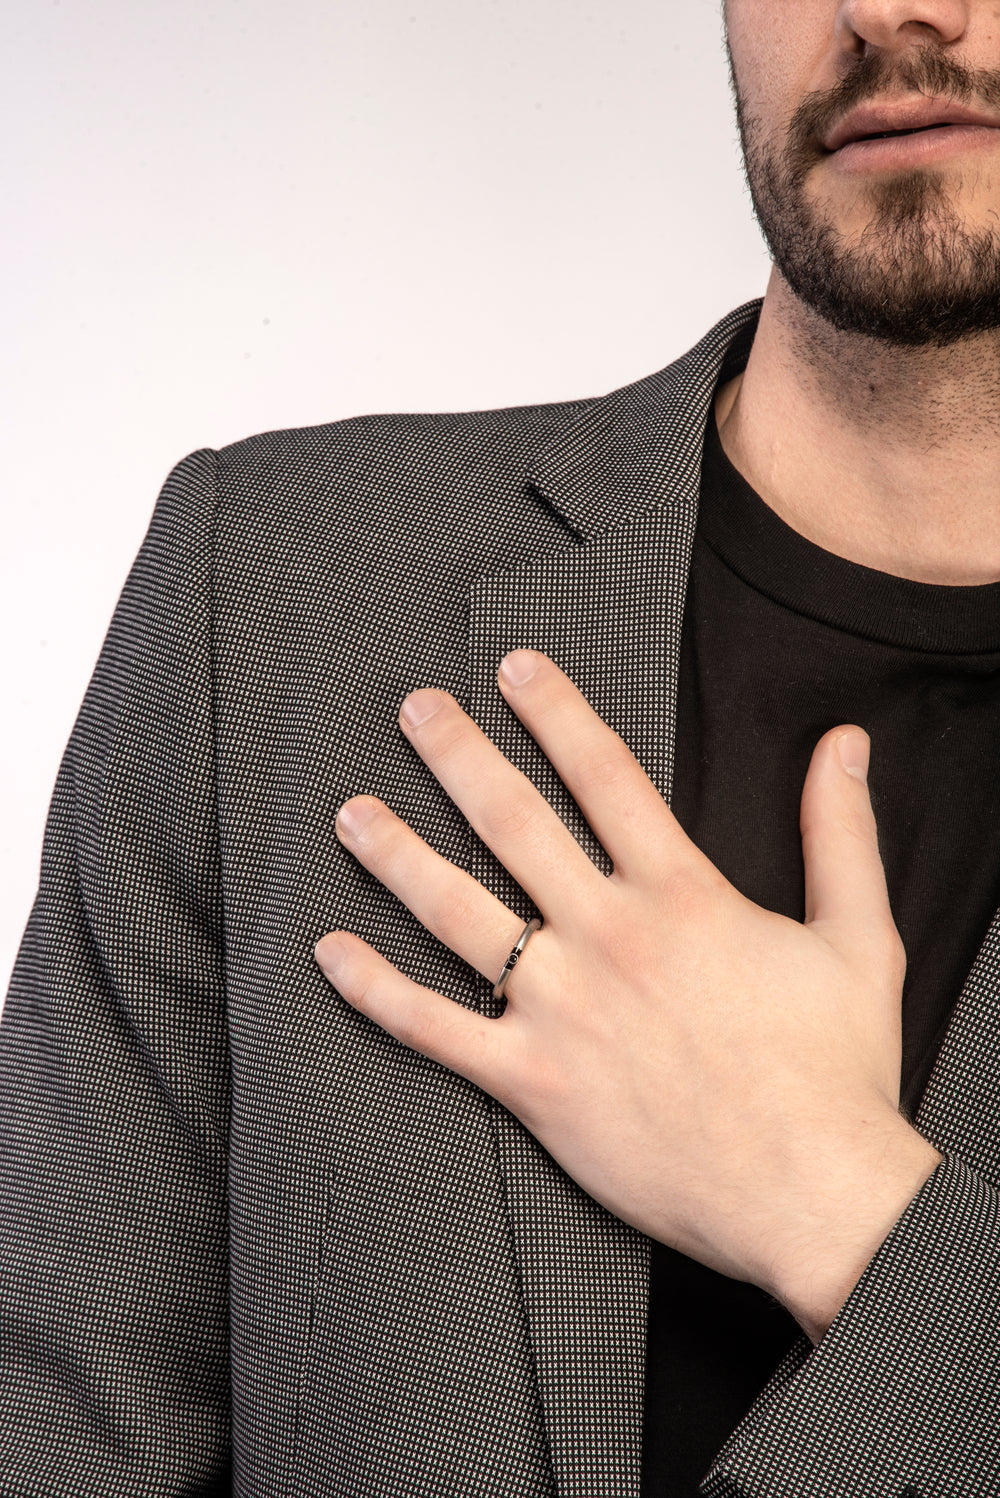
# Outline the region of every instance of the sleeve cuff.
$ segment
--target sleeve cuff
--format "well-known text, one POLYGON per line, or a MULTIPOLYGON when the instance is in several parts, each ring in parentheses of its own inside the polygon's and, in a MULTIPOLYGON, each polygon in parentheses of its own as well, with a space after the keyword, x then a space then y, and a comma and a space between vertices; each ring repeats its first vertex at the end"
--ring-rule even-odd
POLYGON ((786 1356, 701 1483, 702 1498, 909 1498, 987 1498, 1000 1492, 1000 1201, 991 1187, 957 1156, 948 1152, 891 1230, 818 1346, 803 1335, 786 1356))

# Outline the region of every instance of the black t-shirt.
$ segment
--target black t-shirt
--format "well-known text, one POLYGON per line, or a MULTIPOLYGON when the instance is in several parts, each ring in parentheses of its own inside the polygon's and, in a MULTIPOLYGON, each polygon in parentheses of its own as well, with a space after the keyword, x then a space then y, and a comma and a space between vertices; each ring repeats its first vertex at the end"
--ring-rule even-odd
MULTIPOLYGON (((956 1000, 1000 901, 1000 585, 945 587, 896 578, 844 560, 804 540, 768 507, 729 462, 710 419, 702 473, 701 503, 683 625, 673 809, 683 827, 737 889, 763 907, 799 920, 804 916, 804 879, 798 818, 802 786, 815 743, 830 727, 858 722, 872 737, 869 783, 892 911, 909 959, 903 994, 902 1104, 912 1118, 918 1107, 956 1000)), ((757 1287, 727 1278, 660 1244, 653 1244, 642 1488, 644 1498, 697 1498, 698 1482, 800 1331, 790 1314, 757 1287)))

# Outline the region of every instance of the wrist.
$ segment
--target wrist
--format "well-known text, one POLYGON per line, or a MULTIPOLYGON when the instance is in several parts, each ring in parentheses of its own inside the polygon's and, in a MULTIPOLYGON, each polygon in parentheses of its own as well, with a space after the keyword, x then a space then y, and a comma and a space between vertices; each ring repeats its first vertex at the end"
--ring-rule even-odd
POLYGON ((819 1343, 891 1231, 941 1161, 943 1155, 900 1117, 901 1129, 875 1163, 853 1160, 836 1187, 832 1185, 814 1225, 817 1229, 808 1239, 799 1238, 793 1262, 772 1292, 798 1322, 815 1347, 819 1343))

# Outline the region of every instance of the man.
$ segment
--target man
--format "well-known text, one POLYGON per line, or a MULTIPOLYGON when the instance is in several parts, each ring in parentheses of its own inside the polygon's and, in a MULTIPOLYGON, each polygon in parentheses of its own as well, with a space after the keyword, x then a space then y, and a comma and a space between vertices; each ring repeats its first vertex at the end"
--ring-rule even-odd
POLYGON ((991 0, 729 0, 727 21, 749 177, 776 263, 763 306, 739 309, 676 366, 603 400, 460 417, 386 418, 263 436, 183 460, 166 483, 76 726, 53 799, 40 888, 3 1019, 4 1494, 190 1494, 230 1483, 242 1494, 987 1495, 1000 1489, 998 1200, 1000 793, 993 767, 1000 647, 1000 530, 995 501, 1000 270, 1000 23, 991 0))

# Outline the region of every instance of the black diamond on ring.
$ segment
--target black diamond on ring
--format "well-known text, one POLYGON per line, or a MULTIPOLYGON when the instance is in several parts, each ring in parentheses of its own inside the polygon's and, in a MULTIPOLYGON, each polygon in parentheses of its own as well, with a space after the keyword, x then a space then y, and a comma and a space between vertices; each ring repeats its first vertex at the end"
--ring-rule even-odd
POLYGON ((508 978, 516 965, 529 939, 542 925, 541 919, 535 918, 527 923, 509 955, 493 988, 493 1000, 499 1000, 503 995, 508 978))

